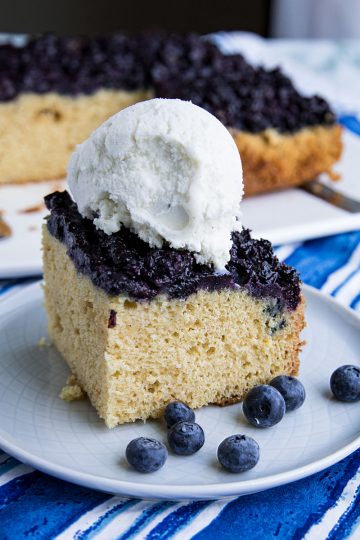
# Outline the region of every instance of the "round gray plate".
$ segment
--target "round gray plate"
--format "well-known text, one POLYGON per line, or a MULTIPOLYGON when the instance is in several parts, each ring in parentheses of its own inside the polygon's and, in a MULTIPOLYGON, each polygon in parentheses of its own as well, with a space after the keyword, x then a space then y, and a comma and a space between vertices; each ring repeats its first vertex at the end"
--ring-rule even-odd
POLYGON ((139 422, 118 427, 112 430, 107 429, 87 400, 67 403, 57 397, 68 375, 68 368, 53 347, 39 348, 38 341, 47 334, 41 287, 39 283, 27 288, 11 298, 0 303, 0 447, 11 455, 47 473, 88 487, 123 495, 155 499, 210 499, 245 494, 262 490, 302 478, 325 468, 346 456, 360 446, 360 403, 344 404, 332 399, 329 390, 329 378, 335 368, 346 363, 360 365, 360 317, 310 287, 304 287, 307 304, 307 328, 304 333, 307 343, 301 356, 300 377, 306 388, 307 398, 302 408, 286 415, 280 424, 268 430, 259 430, 248 425, 244 419, 240 404, 223 408, 210 406, 197 411, 197 420, 204 429, 207 438, 204 446, 195 456, 185 457, 170 455, 163 469, 151 475, 142 475, 129 468, 124 459, 125 446, 132 438, 143 435, 166 440, 166 427, 159 421, 139 422), (244 433, 256 439, 261 447, 261 460, 253 470, 237 475, 228 473, 217 466, 216 449, 225 437, 236 433, 244 433))

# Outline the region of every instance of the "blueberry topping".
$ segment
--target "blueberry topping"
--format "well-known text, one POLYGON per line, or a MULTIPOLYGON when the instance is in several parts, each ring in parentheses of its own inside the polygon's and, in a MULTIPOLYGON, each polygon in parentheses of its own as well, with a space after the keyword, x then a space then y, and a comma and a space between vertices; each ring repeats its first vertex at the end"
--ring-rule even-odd
POLYGON ((203 430, 197 423, 184 421, 186 422, 179 422, 171 427, 168 434, 168 441, 173 452, 179 455, 191 455, 195 453, 204 445, 205 439, 203 430))
POLYGON ((111 309, 109 315, 108 324, 108 329, 115 328, 117 323, 116 322, 117 313, 115 310, 111 309))
POLYGON ((236 434, 238 435, 233 435, 225 439, 218 447, 217 456, 221 465, 230 472, 237 473, 243 472, 253 468, 258 463, 260 455, 260 451, 258 443, 253 439, 245 435, 236 434))
MULTIPOLYGON (((299 94, 288 77, 277 68, 269 70, 249 65, 241 54, 223 54, 214 43, 196 34, 168 34, 158 33, 133 35, 119 33, 107 38, 61 37, 49 34, 32 38, 21 48, 7 44, 0 46, 0 101, 13 100, 21 92, 55 92, 66 95, 91 94, 102 88, 133 90, 152 87, 157 97, 178 98, 191 101, 212 113, 227 126, 256 133, 272 127, 281 132, 293 132, 309 125, 332 125, 335 121, 335 117, 326 101, 317 95, 306 97, 299 94)), ((57 111, 53 111, 55 120, 57 111)))
POLYGON ((155 472, 163 466, 167 458, 168 453, 164 444, 157 440, 150 438, 140 437, 132 440, 128 445, 126 449, 126 458, 130 465, 139 472, 146 473, 155 472))
POLYGON ((91 279, 93 284, 112 296, 125 293, 136 301, 150 300, 160 294, 166 294, 171 298, 186 298, 201 289, 211 290, 233 289, 239 286, 257 298, 276 299, 277 313, 285 309, 295 310, 300 301, 300 280, 295 270, 278 261, 272 250, 270 241, 252 239, 248 230, 233 233, 233 244, 230 254, 231 258, 227 266, 228 274, 219 275, 211 267, 196 263, 194 255, 186 250, 177 250, 165 244, 162 248, 151 247, 123 226, 120 231, 109 236, 102 231, 96 229, 92 221, 81 216, 75 204, 67 192, 56 192, 44 198, 50 213, 46 224, 51 234, 66 245, 68 255, 72 260, 77 270, 91 279))
POLYGON ((282 420, 286 410, 284 398, 273 386, 267 385, 258 385, 251 389, 246 396, 243 405, 243 411, 246 418, 253 426, 260 428, 265 428, 273 426, 282 420))
POLYGON ((299 408, 303 405, 306 396, 305 389, 302 383, 296 378, 291 376, 285 375, 280 375, 271 380, 270 385, 277 389, 283 397, 285 401, 286 408, 286 412, 292 411, 299 408))
POLYGON ((352 365, 343 365, 335 370, 331 376, 330 383, 331 390, 335 398, 340 401, 347 402, 354 402, 360 400, 360 368, 352 365))
POLYGON ((183 421, 191 422, 195 422, 195 414, 193 410, 188 406, 184 403, 179 401, 173 401, 166 406, 164 413, 164 418, 166 423, 169 428, 175 424, 179 422, 185 422, 183 421))
POLYGON ((262 67, 254 67, 248 64, 241 54, 224 54, 211 42, 194 35, 188 36, 171 36, 164 39, 162 52, 153 58, 152 79, 157 97, 189 100, 211 112, 225 125, 256 133, 271 127, 281 132, 293 132, 307 125, 322 124, 331 124, 335 122, 335 117, 326 101, 318 96, 306 97, 299 94, 288 77, 278 68, 267 70, 262 67))

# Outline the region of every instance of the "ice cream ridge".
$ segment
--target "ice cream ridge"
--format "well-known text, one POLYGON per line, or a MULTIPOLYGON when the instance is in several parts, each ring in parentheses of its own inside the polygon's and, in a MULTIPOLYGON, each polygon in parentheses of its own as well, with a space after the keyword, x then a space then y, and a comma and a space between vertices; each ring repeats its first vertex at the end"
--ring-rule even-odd
POLYGON ((154 99, 131 106, 110 118, 75 150, 68 167, 68 183, 74 200, 66 193, 54 193, 45 198, 50 214, 43 229, 45 296, 49 319, 49 333, 77 381, 108 426, 161 415, 166 404, 176 398, 195 408, 210 404, 225 404, 240 401, 248 389, 256 384, 265 383, 278 374, 297 374, 304 314, 299 278, 295 270, 279 262, 267 240, 255 240, 241 224, 239 207, 243 192, 242 166, 237 147, 227 129, 210 113, 190 102, 168 99, 154 99))

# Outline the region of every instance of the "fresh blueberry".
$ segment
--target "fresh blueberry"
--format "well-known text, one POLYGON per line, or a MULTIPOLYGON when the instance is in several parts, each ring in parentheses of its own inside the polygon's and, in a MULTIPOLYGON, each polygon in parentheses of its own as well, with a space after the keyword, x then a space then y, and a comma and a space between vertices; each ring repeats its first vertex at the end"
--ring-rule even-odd
POLYGON ((169 431, 168 436, 168 441, 171 448, 177 455, 191 455, 195 453, 204 445, 205 439, 203 430, 197 423, 191 422, 180 422, 173 425, 169 431))
POLYGON ((286 408, 284 399, 280 392, 270 385, 258 385, 251 389, 246 396, 243 405, 243 412, 249 423, 256 427, 261 428, 271 427, 279 422, 284 416, 286 408))
POLYGON ((238 435, 233 435, 227 438, 219 445, 217 453, 218 459, 220 463, 223 467, 231 472, 237 473, 246 471, 254 467, 259 460, 260 454, 259 444, 253 439, 245 435, 236 434, 238 435))
POLYGON ((337 400, 348 402, 352 402, 360 400, 360 370, 358 367, 351 365, 345 365, 336 369, 331 376, 330 381, 330 385, 332 392, 337 400))
POLYGON ((126 449, 126 458, 130 465, 139 472, 148 473, 156 471, 163 466, 167 458, 168 453, 164 444, 152 438, 138 437, 140 438, 133 439, 128 445, 126 449))
POLYGON ((165 409, 164 416, 166 423, 169 428, 175 424, 179 422, 185 422, 183 421, 191 422, 195 422, 195 414, 193 410, 188 406, 184 403, 179 401, 173 401, 167 405, 165 409))
POLYGON ((283 397, 285 401, 286 408, 286 412, 292 411, 299 408, 303 405, 306 396, 305 389, 302 383, 296 378, 291 376, 285 375, 280 375, 271 380, 270 385, 277 389, 283 397))

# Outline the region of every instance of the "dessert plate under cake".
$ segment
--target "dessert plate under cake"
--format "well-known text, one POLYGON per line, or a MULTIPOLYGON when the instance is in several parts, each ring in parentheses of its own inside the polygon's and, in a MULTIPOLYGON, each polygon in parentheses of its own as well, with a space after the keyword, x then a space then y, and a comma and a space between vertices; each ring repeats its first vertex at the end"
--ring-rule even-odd
POLYGON ((216 498, 250 493, 299 479, 325 468, 346 456, 360 446, 360 427, 357 404, 340 403, 330 398, 329 377, 334 369, 345 362, 359 365, 360 331, 360 319, 355 313, 340 306, 333 300, 304 285, 308 326, 304 333, 307 345, 301 356, 300 378, 306 387, 307 400, 300 410, 288 414, 280 424, 268 430, 258 430, 249 426, 243 419, 240 405, 225 407, 205 407, 196 412, 198 420, 205 430, 206 443, 200 452, 186 459, 171 455, 165 467, 153 475, 141 475, 127 468, 124 458, 125 445, 136 436, 154 436, 165 441, 166 429, 159 421, 139 422, 108 430, 87 400, 65 403, 57 397, 69 370, 53 347, 39 347, 38 341, 46 335, 47 325, 40 284, 35 284, 0 304, 0 447, 17 458, 49 474, 86 486, 119 494, 156 499, 216 498), (216 448, 224 437, 239 431, 256 438, 261 448, 261 458, 256 468, 242 475, 235 476, 222 471, 216 464, 216 448))

